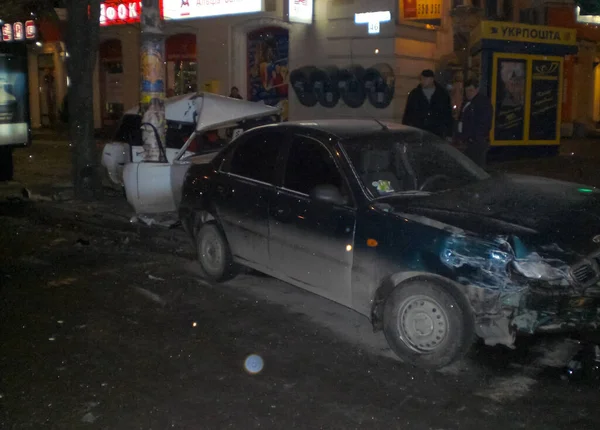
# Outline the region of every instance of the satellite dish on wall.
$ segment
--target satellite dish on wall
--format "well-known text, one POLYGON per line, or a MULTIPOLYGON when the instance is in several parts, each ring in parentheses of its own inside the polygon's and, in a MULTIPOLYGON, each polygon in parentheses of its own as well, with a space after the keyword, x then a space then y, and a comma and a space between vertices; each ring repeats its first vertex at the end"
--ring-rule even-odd
POLYGON ((382 109, 388 107, 391 103, 393 99, 395 90, 395 76, 392 68, 387 64, 381 63, 369 68, 365 71, 364 80, 368 100, 375 108, 382 109))
POLYGON ((311 75, 311 80, 315 94, 319 103, 324 107, 329 108, 335 107, 338 103, 341 96, 338 85, 339 81, 339 72, 338 68, 334 66, 331 66, 313 71, 311 75))
POLYGON ((316 105, 318 101, 315 93, 311 79, 311 74, 318 70, 315 66, 306 66, 301 68, 296 69, 290 73, 289 81, 298 99, 303 106, 312 107, 316 105))
POLYGON ((352 108, 357 108, 363 105, 366 97, 366 93, 363 80, 365 72, 364 67, 355 65, 343 69, 340 71, 339 76, 338 88, 340 89, 341 97, 346 105, 352 108))

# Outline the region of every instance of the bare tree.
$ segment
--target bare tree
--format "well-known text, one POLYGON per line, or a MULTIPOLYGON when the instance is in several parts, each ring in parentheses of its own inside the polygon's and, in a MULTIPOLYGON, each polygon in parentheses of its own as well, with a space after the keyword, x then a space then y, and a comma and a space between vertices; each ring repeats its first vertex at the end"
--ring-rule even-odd
POLYGON ((91 200, 101 198, 102 194, 102 183, 99 162, 94 135, 93 94, 93 75, 98 52, 99 34, 100 0, 65 0, 68 15, 67 24, 67 51, 69 55, 67 63, 68 75, 70 79, 70 87, 68 92, 69 126, 70 137, 72 144, 72 172, 75 197, 84 200, 91 200))

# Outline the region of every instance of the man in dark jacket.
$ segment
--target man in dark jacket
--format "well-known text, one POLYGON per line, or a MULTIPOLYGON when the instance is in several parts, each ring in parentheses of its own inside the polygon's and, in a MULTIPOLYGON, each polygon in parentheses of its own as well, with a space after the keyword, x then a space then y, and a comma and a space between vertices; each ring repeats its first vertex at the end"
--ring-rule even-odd
POLYGON ((409 93, 402 122, 403 124, 429 131, 443 138, 451 138, 453 125, 451 102, 449 95, 445 89, 434 80, 434 72, 431 70, 423 70, 420 78, 422 83, 409 93))
POLYGON ((489 137, 492 124, 493 109, 490 100, 485 96, 479 93, 479 82, 474 79, 468 79, 464 85, 466 98, 460 113, 458 127, 457 126, 458 137, 462 144, 466 147, 465 154, 481 167, 485 167, 486 158, 489 147, 489 137))

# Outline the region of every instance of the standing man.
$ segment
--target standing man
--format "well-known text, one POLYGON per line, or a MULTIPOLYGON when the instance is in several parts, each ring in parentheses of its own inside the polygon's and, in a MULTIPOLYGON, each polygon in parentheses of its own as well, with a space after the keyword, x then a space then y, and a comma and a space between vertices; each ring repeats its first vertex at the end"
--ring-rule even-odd
POLYGON ((402 122, 403 124, 419 128, 433 133, 442 138, 451 139, 452 135, 453 123, 451 101, 449 95, 445 89, 434 80, 434 72, 428 69, 421 72, 419 85, 409 93, 402 122))
POLYGON ((490 100, 485 96, 479 93, 479 82, 474 79, 469 79, 464 83, 466 99, 460 114, 457 130, 459 139, 466 148, 464 153, 481 167, 485 167, 486 158, 489 147, 489 137, 492 125, 492 121, 493 109, 490 100))

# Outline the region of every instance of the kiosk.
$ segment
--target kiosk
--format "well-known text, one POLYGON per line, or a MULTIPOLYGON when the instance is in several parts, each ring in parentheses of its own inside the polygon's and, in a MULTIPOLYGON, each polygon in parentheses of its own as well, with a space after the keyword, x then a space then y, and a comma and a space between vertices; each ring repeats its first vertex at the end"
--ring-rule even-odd
POLYGON ((481 92, 490 97, 494 109, 493 124, 490 140, 492 146, 556 146, 560 144, 561 117, 561 105, 563 82, 563 64, 564 56, 577 53, 576 31, 571 29, 493 21, 483 21, 471 34, 470 62, 477 70, 474 74, 479 75, 481 92))

